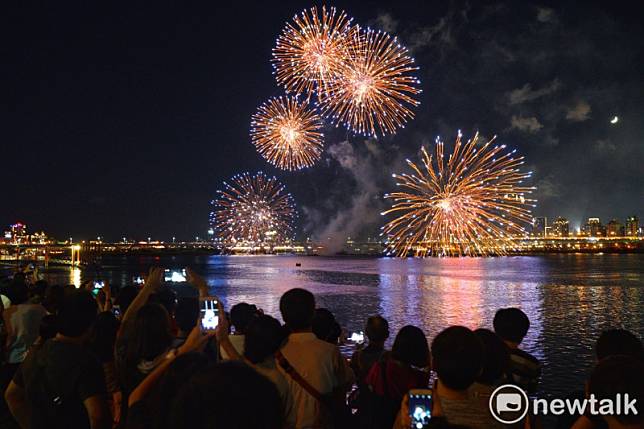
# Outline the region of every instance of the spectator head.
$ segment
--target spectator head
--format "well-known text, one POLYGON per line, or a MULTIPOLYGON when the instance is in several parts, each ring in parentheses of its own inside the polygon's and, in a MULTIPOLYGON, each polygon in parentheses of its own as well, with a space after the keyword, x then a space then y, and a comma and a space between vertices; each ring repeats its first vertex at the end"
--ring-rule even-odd
POLYGON ((475 381, 481 370, 483 359, 483 347, 479 339, 470 329, 460 326, 453 326, 444 330, 435 337, 432 343, 433 368, 437 373, 439 380, 448 388, 460 391, 466 390, 475 381))
POLYGON ((235 329, 235 333, 240 334, 244 334, 249 323, 258 315, 258 311, 256 306, 243 302, 234 305, 230 311, 230 319, 231 323, 235 329))
POLYGON ((114 304, 119 306, 120 311, 122 315, 126 312, 132 302, 136 297, 138 293, 138 289, 133 286, 125 286, 119 290, 118 294, 115 300, 114 304))
POLYGON ((31 289, 31 296, 37 299, 43 299, 44 296, 48 285, 46 281, 44 280, 39 280, 34 283, 34 284, 31 289))
POLYGON ((161 305, 154 303, 148 303, 139 309, 136 315, 129 344, 127 348, 127 360, 130 365, 137 365, 140 360, 152 360, 156 358, 170 346, 173 338, 171 331, 170 320, 166 309, 161 305))
POLYGON ((151 295, 148 299, 148 303, 156 303, 161 305, 165 308, 167 312, 170 317, 174 317, 175 312, 177 303, 177 296, 174 290, 169 287, 165 286, 160 288, 157 292, 151 295))
POLYGON ((483 347, 483 359, 481 372, 476 380, 480 383, 488 385, 495 385, 505 374, 510 362, 510 353, 508 348, 498 335, 487 329, 480 328, 474 331, 481 343, 483 347))
POLYGON ((191 297, 183 297, 178 299, 175 314, 175 319, 178 329, 185 333, 189 333, 198 323, 200 314, 199 301, 197 298, 191 297))
POLYGON ((628 394, 629 400, 634 399, 639 412, 636 416, 632 413, 627 414, 623 413, 613 416, 605 416, 606 421, 613 419, 625 426, 642 427, 634 425, 644 423, 644 413, 641 413, 644 400, 644 363, 641 359, 632 356, 618 355, 614 356, 610 356, 600 361, 595 367, 592 372, 587 386, 588 394, 593 394, 598 401, 605 399, 615 400, 617 394, 621 394, 620 396, 628 394))
POLYGON ((427 340, 425 335, 421 329, 411 325, 407 325, 400 329, 394 341, 392 348, 392 355, 394 359, 409 365, 413 365, 419 367, 424 367, 428 366, 430 354, 427 340))
POLYGON ((280 300, 280 311, 283 319, 288 328, 292 331, 299 331, 311 329, 312 322, 315 312, 315 299, 313 294, 306 290, 299 288, 294 288, 284 293, 280 300))
POLYGON ((227 361, 212 366, 190 378, 181 388, 173 402, 168 422, 170 427, 181 429, 230 428, 247 429, 281 429, 284 424, 280 397, 274 383, 250 367, 239 362, 227 361))
POLYGON ((318 339, 328 342, 332 344, 337 344, 342 331, 342 330, 335 317, 331 311, 325 308, 319 308, 315 310, 314 317, 312 321, 312 330, 318 339))
POLYGON ((365 333, 368 338, 370 342, 377 343, 384 343, 389 336, 389 326, 387 320, 379 315, 368 317, 365 329, 365 333))
POLYGON ((51 338, 55 337, 58 328, 57 325, 57 318, 54 314, 49 314, 44 316, 41 320, 39 328, 39 333, 40 341, 43 342, 51 338))
POLYGON ((52 314, 57 314, 60 306, 65 295, 65 291, 63 286, 59 285, 49 285, 46 290, 43 301, 43 305, 48 312, 52 314))
POLYGON ((13 281, 9 286, 7 290, 7 296, 11 301, 12 305, 17 305, 25 303, 29 298, 29 291, 27 286, 23 283, 13 281))
POLYGON ((277 319, 267 315, 261 315, 254 318, 249 324, 246 330, 244 341, 244 355, 251 363, 256 364, 264 361, 267 357, 272 356, 281 346, 285 338, 285 332, 277 319))
POLYGON ((118 330, 120 324, 112 312, 106 311, 98 314, 94 327, 90 343, 90 347, 102 363, 110 362, 114 360, 114 347, 118 330))
POLYGON ((519 345, 526 335, 530 326, 530 321, 526 314, 518 308, 505 308, 497 311, 493 321, 494 330, 501 339, 519 345))
POLYGON ((610 329, 602 332, 596 343, 595 349, 597 360, 599 361, 607 357, 617 355, 627 355, 642 358, 643 356, 643 348, 641 340, 639 338, 629 331, 624 329, 610 329))
POLYGON ((168 414, 173 401, 181 387, 194 375, 204 371, 208 366, 210 361, 205 354, 193 352, 177 356, 169 366, 163 377, 159 382, 157 393, 155 397, 153 423, 152 427, 162 428, 166 427, 168 414))
POLYGON ((93 296, 89 291, 81 290, 76 290, 65 295, 60 306, 57 323, 58 327, 58 333, 67 337, 82 337, 89 334, 97 316, 98 306, 93 296))

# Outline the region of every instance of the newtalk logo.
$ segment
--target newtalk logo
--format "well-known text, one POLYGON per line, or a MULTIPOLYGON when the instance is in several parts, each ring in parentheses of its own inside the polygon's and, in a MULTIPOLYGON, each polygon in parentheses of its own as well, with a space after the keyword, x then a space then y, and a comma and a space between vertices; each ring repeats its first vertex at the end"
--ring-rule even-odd
POLYGON ((512 424, 520 421, 530 412, 530 402, 532 403, 532 415, 538 415, 589 414, 596 416, 615 415, 637 415, 636 398, 629 398, 628 394, 617 394, 615 398, 596 399, 593 393, 587 399, 533 399, 531 402, 523 389, 513 385, 507 384, 497 388, 490 397, 489 408, 494 418, 502 424, 512 424))

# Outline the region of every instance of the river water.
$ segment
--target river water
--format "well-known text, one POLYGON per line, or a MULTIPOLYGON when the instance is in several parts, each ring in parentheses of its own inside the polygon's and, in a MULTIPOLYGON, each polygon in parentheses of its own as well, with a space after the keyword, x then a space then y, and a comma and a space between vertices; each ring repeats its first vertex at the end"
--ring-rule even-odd
MULTIPOLYGON (((134 256, 105 259, 101 275, 116 284, 126 284, 153 265, 175 268, 190 266, 206 278, 213 293, 222 299, 227 308, 240 301, 253 303, 279 318, 279 296, 292 287, 303 287, 315 293, 318 304, 332 310, 340 322, 349 332, 362 330, 365 319, 372 314, 380 314, 389 320, 393 337, 399 328, 411 323, 422 328, 430 341, 442 329, 450 325, 491 328, 496 309, 512 306, 520 307, 531 319, 531 327, 522 347, 542 360, 544 367, 541 389, 545 395, 560 395, 581 387, 593 362, 593 345, 601 330, 612 327, 624 327, 644 337, 644 254, 616 255, 563 254, 559 255, 483 258, 404 259, 380 258, 269 256, 192 256, 164 257, 134 256)), ((49 272, 52 281, 79 283, 81 274, 78 270, 60 269, 49 272)))

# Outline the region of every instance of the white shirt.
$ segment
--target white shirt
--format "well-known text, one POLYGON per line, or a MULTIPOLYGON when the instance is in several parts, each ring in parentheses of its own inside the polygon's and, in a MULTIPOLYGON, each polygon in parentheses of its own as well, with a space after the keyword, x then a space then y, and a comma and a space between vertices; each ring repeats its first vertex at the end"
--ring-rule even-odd
MULTIPOLYGON (((230 335, 229 338, 230 341, 235 350, 243 357, 244 351, 244 347, 245 335, 230 335)), ((230 358, 226 352, 223 347, 220 347, 220 353, 223 360, 229 360, 230 358)))
MULTIPOLYGON (((318 339, 312 332, 291 334, 281 351, 284 356, 295 370, 313 387, 322 394, 329 394, 337 388, 350 385, 354 380, 354 375, 346 360, 342 357, 338 348, 334 345, 318 339)), ((297 428, 322 428, 327 426, 325 417, 318 401, 298 384, 278 365, 280 369, 293 386, 293 397, 297 428)))

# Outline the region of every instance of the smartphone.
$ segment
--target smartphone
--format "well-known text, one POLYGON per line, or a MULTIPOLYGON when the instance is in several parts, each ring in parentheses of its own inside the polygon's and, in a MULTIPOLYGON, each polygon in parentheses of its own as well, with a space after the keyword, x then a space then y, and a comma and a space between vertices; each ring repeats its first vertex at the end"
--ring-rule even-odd
POLYGON ((99 293, 102 290, 98 288, 94 288, 92 291, 93 296, 96 297, 97 297, 99 293))
POLYGON ((94 281, 94 288, 97 289, 102 289, 104 286, 104 281, 94 281))
POLYGON ((120 310, 120 306, 116 305, 113 305, 112 307, 112 311, 113 315, 117 318, 119 318, 121 314, 120 310))
POLYGON ((165 269, 165 274, 164 276, 165 282, 170 282, 177 283, 186 282, 187 280, 187 276, 186 271, 185 269, 179 270, 173 270, 165 269))
POLYGON ((145 281, 144 281, 143 277, 139 276, 134 276, 132 279, 132 283, 136 285, 143 285, 145 281))
POLYGON ((415 429, 421 429, 427 426, 431 418, 432 402, 432 389, 413 389, 409 391, 409 414, 411 418, 411 427, 415 429))
POLYGON ((350 338, 347 338, 351 341, 355 343, 361 344, 364 343, 364 333, 362 332, 353 332, 350 338))
POLYGON ((213 297, 201 297, 200 300, 200 321, 201 331, 207 332, 215 330, 218 325, 219 319, 219 315, 218 302, 217 298, 213 297))

